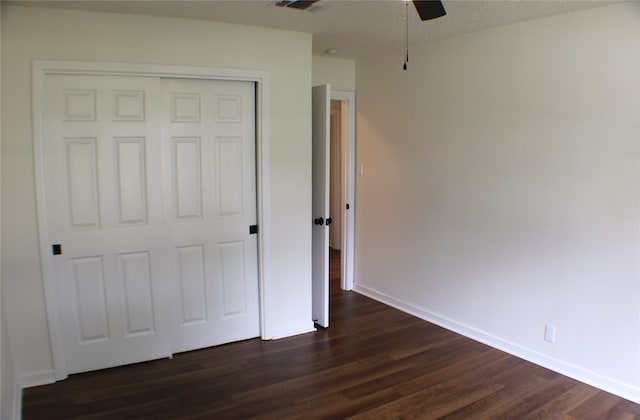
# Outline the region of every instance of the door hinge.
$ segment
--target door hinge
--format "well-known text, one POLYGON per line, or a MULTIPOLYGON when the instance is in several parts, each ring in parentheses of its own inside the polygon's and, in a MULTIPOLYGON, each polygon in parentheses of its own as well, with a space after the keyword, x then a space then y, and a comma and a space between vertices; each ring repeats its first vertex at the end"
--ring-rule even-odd
POLYGON ((52 244, 51 249, 52 247, 52 255, 61 255, 62 253, 62 249, 61 244, 52 244))
POLYGON ((257 234, 258 232, 258 225, 251 225, 250 227, 249 225, 249 230, 250 234, 257 234))
POLYGON ((346 205, 346 209, 349 210, 350 208, 350 206, 348 202, 346 205))

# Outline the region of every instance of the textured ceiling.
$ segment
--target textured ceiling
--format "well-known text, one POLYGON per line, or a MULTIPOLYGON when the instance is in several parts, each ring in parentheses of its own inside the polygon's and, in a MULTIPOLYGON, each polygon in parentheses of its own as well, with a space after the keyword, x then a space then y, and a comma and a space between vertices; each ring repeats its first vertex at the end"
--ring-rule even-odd
MULTIPOLYGON (((13 0, 2 3, 38 7, 47 7, 176 17, 228 22, 270 27, 312 33, 314 54, 322 55, 329 47, 338 49, 337 57, 348 58, 357 58, 382 52, 402 51, 405 37, 404 22, 404 2, 400 0, 322 0, 308 11, 290 9, 274 6, 275 0, 267 1, 238 0, 234 1, 148 0, 143 1, 131 0, 38 1, 26 0, 13 0)), ((434 20, 421 22, 412 4, 409 4, 409 37, 411 45, 526 20, 610 4, 616 1, 572 0, 500 0, 496 1, 478 0, 443 0, 448 15, 434 20)))

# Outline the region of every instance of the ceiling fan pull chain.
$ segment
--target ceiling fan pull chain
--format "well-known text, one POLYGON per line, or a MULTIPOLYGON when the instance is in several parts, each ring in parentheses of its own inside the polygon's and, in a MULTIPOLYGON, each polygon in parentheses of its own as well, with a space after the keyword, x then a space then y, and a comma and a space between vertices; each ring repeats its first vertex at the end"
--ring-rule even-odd
POLYGON ((405 9, 405 61, 403 66, 403 70, 407 70, 408 66, 409 56, 408 51, 409 47, 408 28, 408 1, 404 1, 405 9))

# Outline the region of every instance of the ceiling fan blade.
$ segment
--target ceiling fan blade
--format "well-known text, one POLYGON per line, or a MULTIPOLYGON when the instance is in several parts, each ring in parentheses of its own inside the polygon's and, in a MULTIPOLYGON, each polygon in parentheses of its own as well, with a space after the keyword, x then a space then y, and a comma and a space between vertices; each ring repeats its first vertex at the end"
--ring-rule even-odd
POLYGON ((293 1, 288 4, 288 7, 297 9, 304 10, 308 8, 318 1, 319 0, 296 0, 298 1, 293 1))
POLYGON ((277 6, 290 8, 302 10, 305 10, 311 7, 315 3, 320 0, 279 0, 274 4, 277 6))
POLYGON ((446 15, 446 12, 443 5, 441 1, 437 0, 412 0, 420 17, 421 21, 437 18, 446 15))

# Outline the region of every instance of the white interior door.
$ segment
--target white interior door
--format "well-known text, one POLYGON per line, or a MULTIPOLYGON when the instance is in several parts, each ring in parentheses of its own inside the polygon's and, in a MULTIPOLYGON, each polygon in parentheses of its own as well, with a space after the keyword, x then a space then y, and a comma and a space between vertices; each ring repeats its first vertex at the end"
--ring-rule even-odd
POLYGON ((160 120, 158 79, 93 76, 48 76, 46 90, 44 144, 44 171, 49 237, 60 249, 52 245, 53 258, 60 313, 61 334, 67 373, 73 373, 170 356, 168 313, 162 309, 167 307, 167 280, 164 267, 164 240, 161 189, 160 145, 158 125, 160 120))
POLYGON ((46 77, 43 125, 43 166, 47 238, 51 238, 61 341, 66 373, 74 373, 165 357, 177 352, 258 336, 260 332, 257 266, 257 238, 249 230, 256 222, 254 83, 245 83, 133 77, 50 75, 46 77))
POLYGON ((174 280, 173 295, 179 298, 174 302, 173 321, 173 351, 178 352, 254 337, 260 335, 257 265, 257 235, 250 233, 250 226, 256 224, 255 129, 254 83, 240 82, 167 79, 163 81, 163 103, 170 118, 163 121, 163 142, 166 172, 165 189, 166 226, 171 230, 168 251, 169 272, 174 280))
POLYGON ((330 84, 313 87, 312 96, 312 209, 313 220, 312 241, 312 317, 314 322, 323 327, 329 327, 329 274, 328 270, 329 256, 329 236, 328 225, 330 224, 329 203, 330 111, 330 84))

